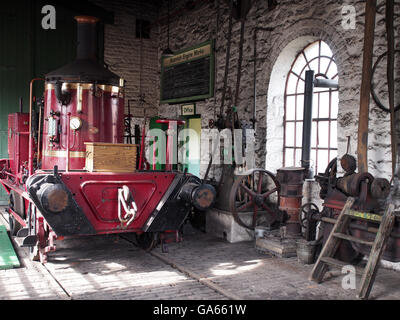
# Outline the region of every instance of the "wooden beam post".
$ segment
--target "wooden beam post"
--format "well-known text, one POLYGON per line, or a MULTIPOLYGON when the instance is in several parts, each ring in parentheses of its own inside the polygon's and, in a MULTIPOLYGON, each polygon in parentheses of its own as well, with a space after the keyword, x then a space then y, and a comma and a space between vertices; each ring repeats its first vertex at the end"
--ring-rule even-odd
POLYGON ((397 158, 397 137, 395 121, 394 88, 394 70, 395 66, 394 61, 395 48, 394 43, 395 39, 394 28, 394 0, 386 0, 386 19, 387 45, 388 50, 387 53, 387 72, 388 92, 390 112, 391 132, 392 166, 392 180, 396 174, 397 158))
POLYGON ((369 107, 371 87, 372 69, 372 64, 374 40, 375 23, 376 13, 376 0, 366 0, 365 19, 364 46, 363 59, 362 80, 360 92, 359 126, 358 129, 358 145, 357 149, 358 161, 358 172, 368 172, 368 159, 367 155, 368 143, 368 135, 369 107))

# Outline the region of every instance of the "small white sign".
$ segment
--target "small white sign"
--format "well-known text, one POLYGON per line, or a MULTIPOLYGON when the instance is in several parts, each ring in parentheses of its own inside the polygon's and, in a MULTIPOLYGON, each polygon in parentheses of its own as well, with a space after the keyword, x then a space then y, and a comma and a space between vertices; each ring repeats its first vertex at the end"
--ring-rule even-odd
POLYGON ((195 104, 186 104, 181 106, 181 115, 184 116, 195 115, 195 104))

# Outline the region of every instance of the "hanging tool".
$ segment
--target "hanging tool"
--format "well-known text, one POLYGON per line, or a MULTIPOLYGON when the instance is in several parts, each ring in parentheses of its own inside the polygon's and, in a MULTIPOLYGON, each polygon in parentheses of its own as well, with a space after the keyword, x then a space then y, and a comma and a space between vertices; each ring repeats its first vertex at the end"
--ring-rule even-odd
POLYGON ((220 111, 219 119, 217 121, 217 127, 221 129, 222 126, 223 128, 223 121, 224 115, 223 115, 227 85, 228 76, 229 70, 230 55, 231 41, 232 32, 233 16, 233 0, 230 0, 229 5, 229 10, 230 14, 229 19, 229 23, 227 37, 227 46, 226 50, 225 67, 223 84, 220 111))

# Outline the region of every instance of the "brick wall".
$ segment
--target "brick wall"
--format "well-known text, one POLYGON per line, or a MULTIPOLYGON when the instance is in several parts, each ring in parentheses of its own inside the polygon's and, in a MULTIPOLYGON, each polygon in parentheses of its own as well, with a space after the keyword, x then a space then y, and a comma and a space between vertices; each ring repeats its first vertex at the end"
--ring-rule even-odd
POLYGON ((156 20, 158 15, 158 9, 156 1, 136 1, 118 0, 114 1, 100 0, 91 1, 107 10, 114 12, 114 24, 109 24, 105 25, 104 45, 104 59, 111 70, 126 80, 125 105, 127 110, 129 100, 132 107, 136 108, 140 107, 153 108, 158 106, 159 96, 157 89, 159 80, 158 51, 158 26, 151 27, 150 35, 150 39, 141 39, 136 37, 136 18, 146 20, 151 22, 156 20))

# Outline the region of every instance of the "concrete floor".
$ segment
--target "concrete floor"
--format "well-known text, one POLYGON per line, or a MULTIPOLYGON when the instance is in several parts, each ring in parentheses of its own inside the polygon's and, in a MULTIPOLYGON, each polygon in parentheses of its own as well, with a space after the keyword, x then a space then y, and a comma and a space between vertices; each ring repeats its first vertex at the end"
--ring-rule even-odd
MULTIPOLYGON (((16 248, 22 265, 20 269, 0 270, 0 300, 26 299, 79 300, 101 300, 105 299, 118 300, 132 299, 137 300, 349 300, 356 299, 356 290, 344 290, 341 285, 343 275, 339 272, 331 272, 323 283, 317 284, 308 280, 312 265, 303 265, 294 258, 279 258, 257 252, 252 241, 232 244, 199 231, 193 230, 185 234, 182 242, 168 244, 169 253, 162 253, 160 246, 147 253, 135 246, 133 236, 97 236, 66 240, 57 243, 57 251, 49 255, 48 263, 44 265, 29 260, 24 248, 16 248)), ((369 299, 400 299, 400 275, 398 271, 380 268, 369 299)), ((5 210, 1 209, 0 222, 7 226, 5 210)))

